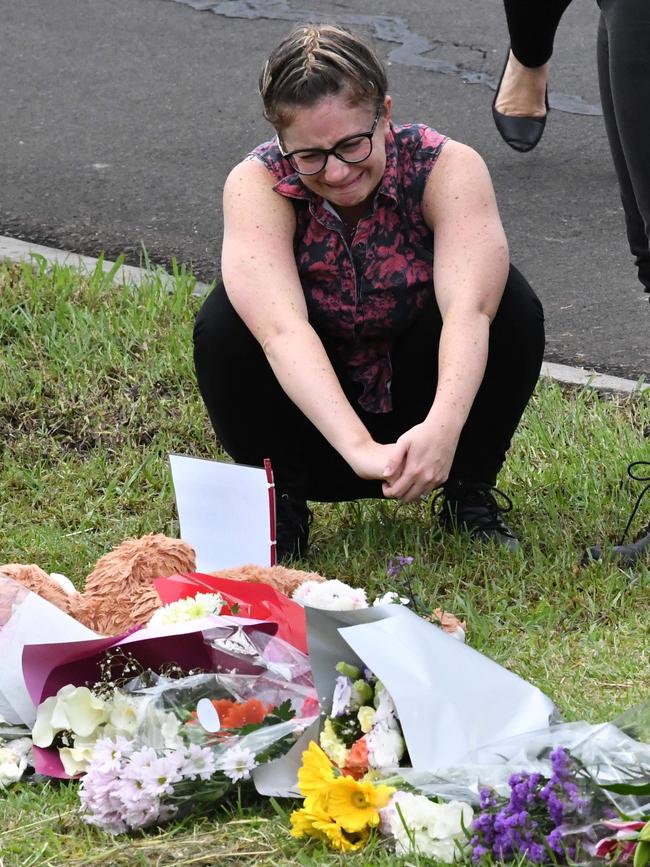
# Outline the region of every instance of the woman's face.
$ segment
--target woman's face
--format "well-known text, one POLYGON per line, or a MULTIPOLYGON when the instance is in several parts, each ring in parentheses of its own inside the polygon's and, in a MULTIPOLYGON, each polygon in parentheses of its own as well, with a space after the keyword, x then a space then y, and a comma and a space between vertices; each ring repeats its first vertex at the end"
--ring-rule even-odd
MULTIPOLYGON (((313 106, 296 108, 291 120, 279 133, 283 149, 287 153, 298 150, 314 148, 331 148, 342 140, 371 130, 377 109, 370 103, 351 105, 348 98, 342 93, 324 98, 313 106)), ((316 174, 299 176, 306 187, 338 207, 351 208, 360 205, 373 195, 382 178, 386 165, 385 136, 390 121, 391 97, 387 96, 372 139, 372 152, 368 158, 359 163, 346 163, 331 154, 324 168, 316 174)))

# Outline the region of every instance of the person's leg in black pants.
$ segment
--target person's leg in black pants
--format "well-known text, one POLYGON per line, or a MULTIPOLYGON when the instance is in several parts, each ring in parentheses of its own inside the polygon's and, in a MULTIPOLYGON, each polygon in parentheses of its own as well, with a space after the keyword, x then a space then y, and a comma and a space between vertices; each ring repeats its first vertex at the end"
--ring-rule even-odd
POLYGON ((510 49, 494 99, 492 109, 496 126, 503 139, 514 149, 523 152, 531 150, 537 145, 544 131, 548 106, 547 89, 549 62, 553 52, 555 35, 562 15, 572 0, 504 0, 505 11, 510 41, 510 49))
MULTIPOLYGON (((639 279, 646 292, 650 293, 650 127, 647 116, 650 103, 650 3, 646 0, 600 0, 601 15, 599 25, 597 52, 600 91, 606 130, 619 185, 625 216, 628 240, 637 265, 639 279)), ((650 523, 648 523, 632 542, 626 543, 624 537, 611 551, 624 566, 631 566, 638 560, 647 560, 650 549, 650 523)), ((646 463, 646 468, 639 476, 640 466, 629 467, 628 473, 639 480, 645 480, 650 463, 646 463)), ((585 554, 585 559, 601 559, 601 546, 594 546, 585 554)), ((636 506, 630 520, 635 518, 636 506)))
MULTIPOLYGON (((194 335, 196 372, 200 390, 220 443, 236 462, 260 466, 266 456, 272 461, 278 494, 279 512, 286 507, 292 509, 303 500, 337 501, 382 496, 380 481, 361 480, 283 392, 260 347, 231 306, 222 284, 208 297, 197 318, 194 335)), ((544 342, 542 306, 522 276, 512 268, 503 298, 491 329, 489 356, 485 376, 460 439, 450 479, 487 486, 493 485, 517 424, 535 386, 540 368, 544 342)), ((373 437, 380 442, 393 442, 406 430, 425 419, 436 393, 438 345, 442 323, 436 303, 432 301, 394 346, 391 354, 393 411, 385 414, 369 414, 358 406, 359 386, 351 381, 325 342, 343 390, 373 437)))
POLYGON ((650 3, 646 0, 600 0, 601 16, 598 35, 598 68, 600 91, 606 130, 619 185, 625 216, 628 240, 638 268, 638 276, 646 291, 650 293, 650 122, 648 115, 650 104, 650 3))
POLYGON ((516 59, 524 66, 531 68, 540 67, 549 61, 553 52, 555 35, 564 12, 572 0, 504 0, 504 4, 511 48, 516 59))

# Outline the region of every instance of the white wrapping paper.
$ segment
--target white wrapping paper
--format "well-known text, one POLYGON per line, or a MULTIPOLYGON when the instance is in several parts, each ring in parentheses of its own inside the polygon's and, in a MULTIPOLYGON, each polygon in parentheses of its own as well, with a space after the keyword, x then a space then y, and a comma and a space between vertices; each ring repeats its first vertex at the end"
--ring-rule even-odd
MULTIPOLYGON (((465 756, 489 744, 548 727, 555 713, 553 702, 537 688, 415 614, 404 606, 390 605, 350 611, 329 611, 306 608, 309 654, 322 714, 329 715, 336 676, 335 664, 342 661, 370 669, 387 688, 396 706, 415 776, 421 777, 461 763, 465 756)), ((295 774, 300 764, 298 751, 305 745, 297 745, 282 759, 265 767, 264 777, 254 779, 261 794, 295 795, 297 782, 295 774)))
POLYGON ((22 653, 26 644, 47 644, 53 642, 70 642, 99 637, 95 633, 53 605, 5 575, 0 574, 0 715, 7 723, 27 725, 30 729, 35 719, 36 709, 25 684, 22 666, 22 653))

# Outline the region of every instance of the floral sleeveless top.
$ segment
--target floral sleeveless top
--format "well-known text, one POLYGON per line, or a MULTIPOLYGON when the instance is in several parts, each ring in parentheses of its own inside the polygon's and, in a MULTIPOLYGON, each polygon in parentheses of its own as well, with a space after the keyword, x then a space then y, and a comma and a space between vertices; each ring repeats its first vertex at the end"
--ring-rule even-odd
POLYGON ((423 218, 421 203, 425 182, 446 140, 441 134, 423 125, 393 126, 386 136, 386 168, 375 198, 372 214, 360 221, 351 241, 347 241, 342 221, 324 199, 308 190, 282 157, 276 140, 260 145, 248 157, 260 159, 277 180, 273 190, 293 201, 297 221, 294 243, 296 262, 307 305, 310 324, 346 365, 351 379, 363 387, 358 403, 368 412, 380 413, 391 412, 391 349, 393 342, 407 330, 420 310, 433 295, 433 236, 423 218))

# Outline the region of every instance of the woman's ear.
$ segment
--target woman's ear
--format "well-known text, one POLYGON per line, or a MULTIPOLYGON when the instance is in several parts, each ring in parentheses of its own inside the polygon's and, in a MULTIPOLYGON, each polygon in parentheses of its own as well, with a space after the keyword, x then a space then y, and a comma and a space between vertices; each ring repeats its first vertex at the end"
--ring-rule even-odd
POLYGON ((392 97, 387 94, 384 100, 384 119, 388 124, 391 120, 392 114, 392 97))

